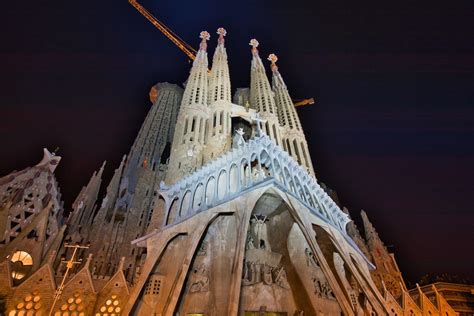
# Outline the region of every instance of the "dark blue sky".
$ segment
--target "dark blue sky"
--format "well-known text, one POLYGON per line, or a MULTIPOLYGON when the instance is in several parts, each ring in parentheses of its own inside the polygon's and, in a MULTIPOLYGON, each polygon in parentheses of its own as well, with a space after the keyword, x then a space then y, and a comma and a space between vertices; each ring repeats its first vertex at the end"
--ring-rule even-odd
MULTIPOLYGON (((280 56, 279 67, 294 98, 315 97, 317 105, 298 109, 306 133, 318 178, 337 191, 343 204, 356 215, 362 207, 366 210, 386 244, 392 245, 403 273, 409 280, 416 281, 425 273, 459 273, 474 277, 474 201, 474 121, 473 70, 474 6, 471 1, 354 2, 328 1, 200 1, 142 0, 144 5, 191 45, 197 48, 199 31, 206 29, 211 33, 210 52, 214 51, 217 27, 223 26, 228 30, 227 42, 233 88, 248 86, 250 61, 249 39, 255 36, 260 42, 261 55, 273 52, 280 56)), ((36 163, 41 157, 41 147, 59 148, 62 159, 57 175, 68 208, 81 187, 104 160, 108 160, 106 176, 107 181, 123 154, 127 153, 149 107, 148 92, 152 85, 159 81, 184 82, 190 67, 185 56, 124 0, 96 1, 8 2, 0 12, 0 95, 1 175, 36 163)))

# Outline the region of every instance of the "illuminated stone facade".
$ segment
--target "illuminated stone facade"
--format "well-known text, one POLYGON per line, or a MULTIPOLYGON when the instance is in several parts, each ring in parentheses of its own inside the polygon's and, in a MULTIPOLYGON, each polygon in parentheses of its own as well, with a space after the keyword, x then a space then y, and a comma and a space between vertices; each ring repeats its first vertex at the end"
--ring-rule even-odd
POLYGON ((272 77, 271 84, 259 54, 257 40, 251 40, 250 88, 237 89, 232 102, 230 77, 223 29, 218 29, 218 44, 209 70, 207 51, 208 32, 201 32, 201 43, 184 90, 175 84, 159 83, 149 93, 153 104, 130 151, 116 170, 100 203, 98 199, 105 164, 94 174, 75 200, 68 217, 64 218, 59 194, 53 173, 60 158, 46 151, 44 160, 35 167, 0 178, 0 221, 2 232, 0 271, 0 295, 6 297, 6 314, 10 316, 25 315, 98 315, 457 315, 438 294, 434 303, 421 292, 416 296, 408 293, 393 255, 389 253, 363 212, 365 239, 359 232, 346 210, 341 208, 317 181, 304 132, 285 83, 276 65, 277 57, 270 54, 272 77), (74 255, 77 262, 67 269, 60 256, 70 259, 74 255), (90 248, 64 247, 76 243, 82 245, 90 242, 90 248), (64 281, 61 296, 55 296, 55 290, 64 281))

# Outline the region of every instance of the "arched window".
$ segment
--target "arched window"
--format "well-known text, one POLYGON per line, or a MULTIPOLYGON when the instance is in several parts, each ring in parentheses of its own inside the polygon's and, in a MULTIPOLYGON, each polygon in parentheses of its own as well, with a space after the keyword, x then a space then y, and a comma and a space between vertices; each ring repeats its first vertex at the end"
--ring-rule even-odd
POLYGON ((19 280, 25 277, 29 272, 33 264, 33 259, 31 255, 27 252, 25 251, 16 251, 12 256, 10 260, 12 263, 12 275, 13 279, 18 280, 19 280))

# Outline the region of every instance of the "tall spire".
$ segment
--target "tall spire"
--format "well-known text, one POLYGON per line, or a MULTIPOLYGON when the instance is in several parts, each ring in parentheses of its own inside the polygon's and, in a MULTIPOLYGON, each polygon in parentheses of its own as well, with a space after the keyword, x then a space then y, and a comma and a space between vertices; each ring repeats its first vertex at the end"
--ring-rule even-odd
POLYGON ((252 39, 249 44, 252 48, 251 76, 250 97, 251 106, 259 112, 262 118, 266 121, 263 126, 263 130, 277 145, 281 145, 281 134, 277 114, 277 110, 269 81, 266 75, 265 69, 257 49, 259 43, 256 39, 252 39))
POLYGON ((373 278, 379 288, 382 280, 394 297, 398 297, 401 293, 401 289, 406 288, 403 278, 395 259, 394 255, 389 252, 383 242, 380 238, 373 225, 369 220, 365 211, 361 209, 361 215, 363 222, 367 244, 369 250, 376 268, 372 273, 373 278))
POLYGON ((291 129, 302 130, 300 122, 293 103, 286 85, 281 75, 278 70, 276 63, 278 61, 278 57, 274 54, 270 54, 267 59, 271 62, 272 78, 272 88, 275 94, 275 100, 277 105, 280 124, 283 126, 287 126, 291 129))
POLYGON ((278 112, 279 122, 284 131, 284 135, 282 141, 284 149, 296 160, 302 165, 306 167, 309 172, 314 175, 313 165, 312 164, 306 139, 302 129, 300 121, 286 85, 280 73, 276 64, 278 57, 272 53, 266 58, 271 62, 272 78, 272 87, 278 112))
POLYGON ((270 84, 266 75, 264 66, 258 52, 259 43, 256 39, 252 39, 249 44, 252 48, 251 50, 252 54, 251 71, 251 91, 250 91, 252 106, 256 109, 263 114, 264 113, 268 113, 276 115, 277 113, 272 91, 271 92, 270 84))
POLYGON ((218 44, 214 53, 210 79, 209 84, 209 105, 216 101, 221 100, 231 102, 231 88, 229 71, 228 64, 227 55, 225 47, 225 40, 224 38, 227 33, 225 29, 221 27, 217 30, 217 34, 219 34, 218 40, 218 44))
POLYGON ((207 31, 202 31, 200 34, 201 41, 199 50, 192 66, 183 97, 175 130, 168 171, 166 175, 166 183, 173 183, 201 166, 203 162, 203 149, 206 140, 207 120, 209 115, 208 98, 208 74, 207 41, 211 37, 207 31))
POLYGON ((94 212, 96 208, 96 203, 102 180, 102 176, 105 166, 106 162, 105 160, 99 170, 94 172, 87 185, 82 188, 79 194, 74 202, 72 206, 73 211, 69 214, 68 223, 70 226, 68 234, 72 233, 79 229, 83 225, 87 225, 92 223, 94 212))
POLYGON ((207 103, 208 82, 207 73, 208 69, 207 46, 207 42, 210 37, 209 33, 206 31, 201 31, 200 36, 201 40, 198 52, 192 66, 182 101, 182 106, 185 105, 197 104, 206 105, 207 103))
POLYGON ((374 242, 380 242, 382 245, 383 243, 380 239, 373 225, 368 218, 367 213, 363 210, 361 210, 361 216, 363 223, 365 235, 369 248, 373 248, 374 246, 374 242))
POLYGON ((127 155, 124 155, 120 163, 119 167, 115 170, 113 175, 107 187, 105 196, 102 200, 102 202, 98 212, 97 213, 94 218, 94 223, 102 223, 98 226, 104 225, 106 219, 111 213, 113 209, 116 200, 119 195, 120 181, 121 180, 126 159, 127 155))
POLYGON ((224 45, 225 41, 224 37, 227 33, 225 29, 221 27, 216 31, 219 35, 218 42, 213 58, 212 68, 210 73, 209 88, 209 95, 210 115, 208 123, 207 143, 204 158, 205 162, 209 161, 225 152, 230 148, 231 140, 231 88, 229 70, 226 50, 224 45))
POLYGON ((129 188, 132 192, 138 176, 138 169, 141 167, 153 169, 161 163, 166 161, 167 156, 165 149, 168 143, 172 141, 174 130, 183 93, 183 89, 177 85, 164 82, 154 85, 152 88, 155 94, 155 101, 148 113, 142 125, 129 154, 125 173, 129 180, 129 188))

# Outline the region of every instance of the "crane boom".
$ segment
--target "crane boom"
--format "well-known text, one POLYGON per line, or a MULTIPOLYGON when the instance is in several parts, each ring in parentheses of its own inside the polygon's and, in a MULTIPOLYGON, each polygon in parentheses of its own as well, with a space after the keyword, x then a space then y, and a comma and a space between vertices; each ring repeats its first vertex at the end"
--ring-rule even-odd
POLYGON ((178 36, 174 33, 155 17, 135 0, 129 0, 129 3, 133 6, 158 29, 169 39, 192 60, 194 60, 196 56, 196 50, 194 49, 178 36))
POLYGON ((314 98, 308 98, 310 99, 297 100, 293 100, 295 108, 296 107, 307 105, 311 105, 315 103, 315 102, 314 98))

